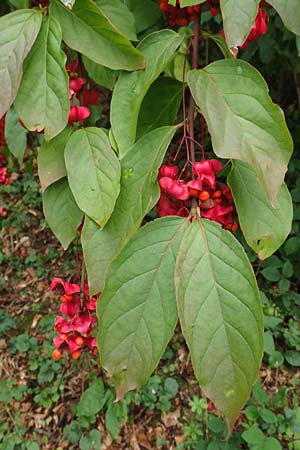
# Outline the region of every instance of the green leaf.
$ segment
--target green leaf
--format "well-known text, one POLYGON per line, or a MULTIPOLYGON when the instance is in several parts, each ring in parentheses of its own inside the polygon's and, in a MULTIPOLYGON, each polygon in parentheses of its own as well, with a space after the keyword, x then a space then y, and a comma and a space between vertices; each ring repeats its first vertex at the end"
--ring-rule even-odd
POLYGON ((271 411, 266 408, 261 408, 260 412, 260 416, 263 421, 268 424, 277 424, 278 420, 277 417, 274 412, 271 411))
POLYGON ((215 153, 222 158, 231 158, 244 161, 250 165, 267 193, 273 206, 279 190, 284 180, 284 176, 292 151, 293 143, 281 109, 273 103, 268 94, 268 89, 265 81, 256 69, 246 62, 241 60, 227 59, 215 62, 200 71, 193 70, 188 73, 188 82, 194 98, 206 120, 212 138, 212 142, 215 153))
POLYGON ((129 73, 122 73, 120 76, 113 93, 111 105, 111 120, 112 130, 119 149, 120 156, 123 157, 135 141, 136 137, 137 123, 139 113, 142 102, 147 92, 151 85, 168 64, 183 39, 178 34, 171 30, 163 30, 149 35, 139 44, 138 49, 145 55, 146 67, 144 71, 129 73))
POLYGON ((19 117, 14 108, 12 106, 6 114, 5 125, 5 137, 7 145, 12 154, 17 158, 20 164, 23 160, 24 154, 27 147, 27 131, 19 122, 19 117))
POLYGON ((242 435, 243 439, 248 443, 253 445, 258 444, 258 445, 263 443, 264 437, 264 436, 263 432, 259 429, 257 425, 256 424, 252 426, 247 430, 242 433, 242 435))
POLYGON ((204 31, 201 32, 201 33, 203 37, 210 39, 215 42, 221 51, 224 57, 229 59, 234 58, 233 54, 232 53, 228 48, 227 44, 224 38, 221 34, 212 34, 208 32, 204 31))
POLYGON ((119 73, 95 62, 83 55, 83 62, 86 69, 90 78, 99 85, 104 87, 110 90, 112 90, 116 82, 117 77, 119 73))
POLYGON ((0 65, 0 119, 8 109, 9 109, 16 97, 22 76, 22 67, 25 59, 36 39, 40 29, 42 20, 42 14, 34 9, 22 9, 5 15, 0 18, 0 46, 1 50, 0 65))
POLYGON ((276 438, 272 437, 267 437, 262 448, 262 450, 282 450, 282 447, 280 443, 276 438))
POLYGON ((285 358, 288 363, 292 366, 299 367, 300 365, 300 355, 299 351, 287 350, 285 353, 285 358))
POLYGON ((170 78, 159 77, 152 85, 144 98, 140 111, 137 124, 137 139, 143 135, 154 129, 162 126, 173 125, 177 115, 182 99, 182 83, 170 78))
POLYGON ((96 429, 89 431, 88 435, 86 436, 82 436, 80 440, 79 445, 80 450, 100 450, 101 444, 101 433, 96 429))
POLYGON ((137 33, 140 33, 150 28, 159 21, 162 15, 160 8, 158 3, 152 1, 146 0, 122 0, 128 7, 132 12, 135 17, 136 29, 137 33))
POLYGON ((246 240, 250 247, 256 252, 261 260, 271 256, 283 243, 291 230, 293 215, 293 207, 290 194, 285 184, 281 186, 276 200, 275 209, 271 206, 262 185, 257 179, 255 173, 248 164, 238 161, 234 161, 228 179, 228 183, 231 188, 238 214, 240 225, 246 240))
POLYGON ((278 269, 273 267, 268 267, 264 269, 261 272, 265 279, 269 281, 276 282, 280 280, 281 275, 278 269))
POLYGON ((16 7, 17 9, 21 9, 28 8, 29 6, 29 0, 9 0, 9 3, 16 7))
POLYGON ((192 6, 204 3, 207 0, 181 0, 180 7, 182 8, 190 6, 192 6))
POLYGON ((44 141, 39 150, 38 155, 38 173, 42 188, 42 192, 50 185, 55 182, 67 175, 64 158, 64 153, 66 145, 70 137, 75 130, 72 128, 67 128, 58 135, 52 139, 48 142, 44 141))
POLYGON ((144 68, 144 57, 130 42, 127 38, 120 34, 116 28, 110 23, 93 0, 77 0, 71 11, 66 8, 57 0, 52 0, 50 7, 50 11, 59 21, 63 31, 63 40, 72 48, 85 55, 97 63, 113 69, 117 69, 132 70, 144 68))
POLYGON ((177 320, 177 316, 173 275, 174 271, 175 259, 184 227, 187 223, 185 219, 177 217, 170 217, 156 220, 141 228, 128 243, 112 264, 108 274, 106 284, 97 313, 101 324, 98 341, 101 364, 113 378, 117 394, 117 399, 121 398, 129 391, 141 386, 146 382, 157 365, 173 333, 177 320))
POLYGON ((300 34, 300 25, 299 4, 299 0, 271 0, 267 2, 277 11, 285 25, 288 29, 294 33, 299 36, 300 34))
POLYGON ((136 34, 135 18, 129 8, 120 0, 96 0, 96 3, 109 22, 123 35, 129 39, 129 40, 136 41, 138 40, 136 34))
POLYGON ((269 355, 270 355, 275 352, 275 347, 273 335, 270 331, 268 331, 264 333, 264 352, 269 355))
POLYGON ((159 188, 157 182, 158 169, 162 163, 164 155, 176 131, 175 127, 163 127, 146 134, 133 146, 121 162, 122 173, 121 180, 121 190, 113 213, 109 221, 103 230, 90 220, 85 220, 83 231, 81 236, 90 289, 93 294, 103 290, 107 271, 112 261, 118 254, 126 243, 139 227, 144 217, 153 207, 157 203, 159 196, 159 188))
POLYGON ((102 410, 104 406, 106 401, 105 390, 103 382, 101 378, 99 378, 94 381, 91 384, 83 393, 80 398, 80 400, 76 408, 76 412, 78 416, 89 416, 87 417, 93 416, 97 414, 102 410))
POLYGON ((69 245, 76 236, 78 227, 81 223, 83 218, 83 212, 78 207, 75 201, 66 178, 63 178, 50 185, 43 194, 43 209, 46 220, 50 228, 54 234, 61 243, 65 250, 67 249, 69 245))
POLYGON ((44 16, 41 29, 37 39, 25 62, 23 76, 19 91, 14 104, 20 118, 29 130, 34 131, 40 131, 44 130, 45 139, 48 140, 60 133, 67 124, 70 105, 68 95, 68 77, 65 68, 66 57, 64 53, 61 49, 61 41, 62 35, 60 26, 54 17, 44 16))
POLYGON ((176 263, 175 280, 179 317, 183 333, 189 347, 194 371, 204 392, 214 403, 219 410, 226 416, 230 431, 241 409, 250 395, 252 385, 257 378, 263 351, 263 323, 261 302, 253 270, 243 248, 230 232, 225 231, 215 222, 200 219, 188 227, 182 240, 176 263))
POLYGON ((268 395, 261 385, 257 383, 257 384, 254 385, 253 389, 253 393, 252 395, 254 400, 263 405, 265 405, 269 403, 269 399, 268 395))
POLYGON ((94 127, 79 129, 69 138, 65 150, 65 162, 70 186, 78 206, 93 220, 102 227, 106 224, 114 208, 120 189, 120 176, 121 172, 120 163, 110 145, 109 140, 104 130, 94 127))
POLYGON ((284 358, 281 352, 277 351, 276 351, 269 355, 268 361, 270 366, 273 367, 277 368, 281 366, 284 362, 284 358))
POLYGON ((126 419, 126 404, 122 402, 118 402, 120 403, 110 403, 106 411, 105 418, 105 427, 114 441, 118 437, 122 423, 124 423, 126 419))
POLYGON ((243 44, 248 36, 253 25, 257 14, 260 0, 239 0, 220 0, 220 3, 223 21, 225 37, 229 49, 235 49, 243 44))

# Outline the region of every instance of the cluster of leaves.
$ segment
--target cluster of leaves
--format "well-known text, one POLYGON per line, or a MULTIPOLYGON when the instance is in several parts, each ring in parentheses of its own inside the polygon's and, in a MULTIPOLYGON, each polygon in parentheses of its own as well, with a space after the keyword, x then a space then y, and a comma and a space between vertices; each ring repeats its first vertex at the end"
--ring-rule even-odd
MULTIPOLYGON (((263 326, 261 300, 250 262, 237 239, 214 222, 202 219, 192 207, 191 218, 170 217, 158 219, 140 228, 142 221, 158 201, 157 172, 180 125, 173 125, 180 106, 180 83, 161 75, 165 70, 170 76, 175 54, 182 56, 185 35, 169 29, 151 32, 161 19, 160 5, 149 0, 96 0, 78 0, 70 2, 53 0, 40 3, 42 8, 30 8, 26 1, 14 12, 15 2, 5 3, 0 23, 0 45, 5 50, 0 62, 0 117, 7 112, 6 138, 9 148, 21 161, 27 132, 21 131, 19 119, 30 132, 44 132, 44 138, 38 157, 39 174, 43 191, 43 206, 46 220, 65 249, 78 234, 78 228, 84 220, 81 238, 91 293, 103 291, 98 310, 100 324, 98 342, 102 366, 112 375, 119 401, 128 391, 145 384, 157 365, 174 331, 178 318, 190 351, 195 373, 205 393, 225 416, 231 429, 256 380, 263 352, 263 326), (73 55, 84 64, 91 81, 113 90, 110 108, 110 130, 94 126, 68 127, 69 97, 66 54, 73 55), (20 145, 14 142, 13 135, 20 137, 20 145)), ((188 70, 186 78, 191 97, 206 121, 214 152, 219 158, 231 160, 231 169, 228 178, 237 210, 241 230, 248 244, 262 260, 272 255, 282 244, 289 233, 292 219, 292 202, 284 180, 292 149, 292 141, 281 110, 270 98, 265 80, 256 69, 244 60, 234 58, 247 37, 255 20, 259 1, 249 0, 243 7, 224 0, 220 2, 225 38, 205 32, 204 39, 211 39, 223 48, 225 58, 211 63, 201 70, 188 70)), ((295 14, 296 2, 270 1, 288 29, 300 36, 300 20, 295 14)), ((192 6, 205 1, 185 0, 180 6, 192 6)), ((19 345, 36 346, 25 339, 19 345)), ((184 133, 186 133, 186 113, 184 109, 184 133)), ((282 282, 280 290, 287 289, 287 283, 282 282)), ((186 87, 185 78, 181 81, 183 92, 186 87)), ((120 407, 110 403, 107 410, 120 407)), ((283 276, 291 272, 285 265, 283 276)), ((195 40, 199 39, 195 26, 195 40)), ((193 148, 187 145, 188 154, 193 148)))

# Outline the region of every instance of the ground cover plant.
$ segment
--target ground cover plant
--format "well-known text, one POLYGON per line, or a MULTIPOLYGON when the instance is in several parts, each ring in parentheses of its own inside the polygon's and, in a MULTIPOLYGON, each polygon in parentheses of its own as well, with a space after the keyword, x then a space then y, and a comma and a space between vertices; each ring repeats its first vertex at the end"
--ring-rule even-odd
POLYGON ((4 295, 0 311, 1 346, 4 356, 2 363, 0 437, 4 449, 69 448, 130 448, 226 449, 243 448, 256 449, 299 448, 299 301, 299 213, 298 152, 292 158, 293 142, 299 145, 299 47, 300 21, 297 0, 260 2, 141 0, 8 0, 0 5, 0 177, 3 250, 0 255, 3 272, 0 280, 4 295), (154 426, 148 435, 145 424, 135 428, 141 415, 154 426), (278 60, 284 68, 278 73, 278 60), (13 373, 14 360, 19 373, 13 373), (73 406, 68 412, 64 402, 73 406))

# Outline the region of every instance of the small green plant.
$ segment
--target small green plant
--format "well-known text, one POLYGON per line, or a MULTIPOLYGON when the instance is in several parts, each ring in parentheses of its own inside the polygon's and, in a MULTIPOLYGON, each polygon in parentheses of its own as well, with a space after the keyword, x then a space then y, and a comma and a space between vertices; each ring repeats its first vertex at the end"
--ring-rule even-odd
POLYGON ((16 322, 14 318, 10 315, 6 313, 4 309, 0 308, 0 336, 4 336, 5 334, 16 326, 16 322))
POLYGON ((157 374, 153 374, 148 381, 137 393, 129 393, 127 398, 131 398, 134 403, 138 405, 141 404, 150 409, 155 409, 159 410, 163 412, 167 412, 171 410, 172 405, 171 401, 176 395, 178 391, 179 387, 178 383, 175 378, 168 377, 164 378, 157 374))

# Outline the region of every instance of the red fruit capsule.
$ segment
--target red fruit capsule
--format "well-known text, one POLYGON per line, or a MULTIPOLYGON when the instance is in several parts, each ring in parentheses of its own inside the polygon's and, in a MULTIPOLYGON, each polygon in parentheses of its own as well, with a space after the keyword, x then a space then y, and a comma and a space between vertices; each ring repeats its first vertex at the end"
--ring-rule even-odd
POLYGON ((62 355, 60 351, 56 349, 52 352, 52 358, 56 360, 60 360, 62 357, 62 355))

